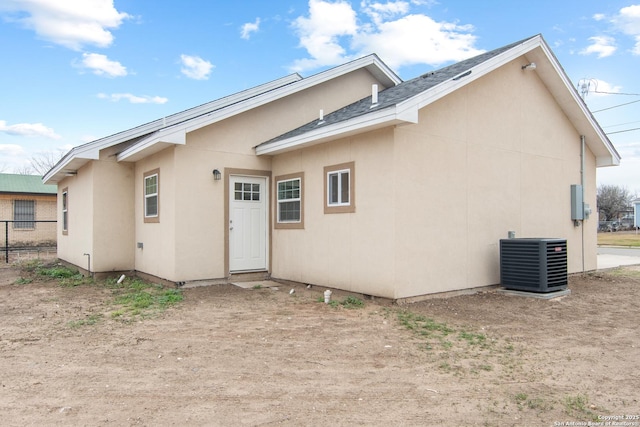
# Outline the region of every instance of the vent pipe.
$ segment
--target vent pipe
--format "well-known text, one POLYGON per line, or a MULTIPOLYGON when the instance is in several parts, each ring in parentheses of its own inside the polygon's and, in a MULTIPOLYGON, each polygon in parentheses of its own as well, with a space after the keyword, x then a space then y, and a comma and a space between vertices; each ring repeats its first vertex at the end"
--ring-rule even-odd
POLYGON ((377 84, 373 84, 372 87, 372 106, 376 106, 378 103, 378 86, 377 84))
POLYGON ((318 124, 320 124, 324 123, 324 113, 323 109, 320 109, 319 112, 319 119, 318 124))

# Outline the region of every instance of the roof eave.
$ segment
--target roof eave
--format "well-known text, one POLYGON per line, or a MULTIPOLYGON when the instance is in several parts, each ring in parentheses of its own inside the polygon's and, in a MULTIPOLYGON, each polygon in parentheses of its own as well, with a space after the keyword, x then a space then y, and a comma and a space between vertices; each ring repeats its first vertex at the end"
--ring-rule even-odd
POLYGON ((535 71, 550 89, 550 91, 578 132, 585 137, 585 142, 596 158, 596 167, 616 166, 620 164, 621 157, 586 105, 557 59, 542 37, 539 37, 539 43, 526 52, 527 58, 539 65, 543 65, 543 59, 547 60, 551 67, 538 66, 535 71))
POLYGON ((175 129, 167 128, 159 131, 129 147, 116 156, 118 162, 122 161, 133 162, 137 161, 145 157, 160 151, 170 146, 181 145, 186 145, 186 131, 182 128, 175 129))
MULTIPOLYGON (((542 37, 538 35, 458 75, 396 105, 393 112, 398 118, 405 114, 417 116, 417 111, 491 72, 497 68, 520 57, 525 56, 540 65, 536 71, 541 79, 550 87, 551 92, 580 134, 585 136, 587 145, 594 154, 597 167, 616 166, 620 164, 620 156, 613 145, 579 96, 565 72, 542 37), (543 66, 543 59, 552 66, 543 66)), ((324 132, 320 129, 305 134, 256 147, 257 154, 275 154, 345 136, 368 129, 368 126, 352 126, 353 121, 364 122, 373 112, 357 119, 346 121, 342 127, 340 123, 331 126, 324 132)))
POLYGON ((74 174, 83 166, 90 161, 99 159, 99 149, 93 146, 80 146, 71 150, 51 169, 43 176, 42 180, 44 184, 57 184, 67 176, 74 174))
POLYGON ((327 141, 381 128, 400 124, 417 123, 418 119, 417 111, 399 111, 393 106, 388 108, 363 115, 344 121, 333 124, 323 126, 321 125, 316 129, 297 136, 259 145, 255 149, 257 155, 274 155, 322 143, 327 141))

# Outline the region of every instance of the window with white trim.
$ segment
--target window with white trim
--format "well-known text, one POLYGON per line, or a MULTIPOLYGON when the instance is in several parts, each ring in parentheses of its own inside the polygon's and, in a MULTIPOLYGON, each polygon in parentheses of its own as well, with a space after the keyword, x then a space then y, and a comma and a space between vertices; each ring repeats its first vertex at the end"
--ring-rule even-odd
POLYGON ((351 162, 342 164, 330 166, 324 168, 325 176, 325 199, 324 203, 325 209, 325 213, 350 213, 355 212, 355 174, 355 162, 351 162))
POLYGON ((13 229, 35 229, 35 200, 14 200, 13 229))
POLYGON ((144 174, 144 218, 145 222, 158 222, 159 218, 159 170, 154 170, 144 174))
POLYGON ((328 206, 348 206, 350 202, 350 170, 346 169, 327 173, 328 187, 327 202, 328 206))
POLYGON ((276 198, 276 221, 275 228, 304 228, 303 201, 303 173, 298 173, 281 176, 275 178, 277 195, 276 198))
POLYGON ((65 187, 62 192, 62 230, 63 234, 67 234, 68 232, 68 191, 65 187))

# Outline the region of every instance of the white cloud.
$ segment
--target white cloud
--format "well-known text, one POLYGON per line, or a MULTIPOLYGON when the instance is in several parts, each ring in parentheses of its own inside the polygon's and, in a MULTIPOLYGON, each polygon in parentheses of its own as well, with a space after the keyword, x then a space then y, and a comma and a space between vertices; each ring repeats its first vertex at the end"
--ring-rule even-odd
POLYGON ((587 48, 583 49, 580 53, 584 55, 594 54, 594 53, 598 55, 598 58, 602 58, 610 56, 618 49, 615 45, 615 38, 608 36, 595 36, 589 38, 591 44, 587 48))
POLYGON ((0 173, 14 173, 19 170, 23 170, 29 163, 27 156, 27 153, 22 146, 15 144, 0 144, 0 173))
POLYGON ((260 22, 260 18, 256 18, 256 21, 253 23, 245 23, 241 28, 241 38, 244 39, 249 39, 251 35, 251 33, 257 32, 259 29, 260 22))
POLYGON ((86 68, 91 69, 94 74, 102 76, 113 77, 120 77, 128 75, 127 68, 116 61, 109 60, 106 55, 91 53, 83 53, 82 66, 86 68))
POLYGON ((24 148, 19 145, 15 144, 0 144, 0 155, 14 157, 20 156, 25 154, 25 152, 24 148))
POLYGON ((615 19, 614 17, 614 22, 626 33, 632 35, 640 35, 640 5, 632 5, 627 7, 620 9, 619 13, 615 19))
POLYGON ((295 61, 292 70, 297 71, 327 65, 334 65, 342 62, 346 59, 346 52, 339 42, 339 38, 345 36, 353 36, 357 34, 358 26, 356 20, 356 14, 349 3, 342 1, 332 3, 320 0, 309 0, 309 17, 299 17, 293 22, 293 26, 300 39, 300 46, 307 50, 311 58, 295 61))
POLYGON ((4 0, 0 5, 0 9, 11 12, 15 12, 13 20, 34 31, 41 38, 74 50, 79 50, 86 45, 93 45, 101 47, 108 47, 113 41, 113 35, 110 30, 118 28, 124 20, 131 17, 126 13, 120 12, 114 7, 113 0, 28 0, 4 0))
POLYGON ((183 54, 181 57, 182 67, 181 72, 186 76, 193 79, 200 80, 205 80, 209 78, 209 75, 214 67, 214 65, 207 61, 197 56, 192 56, 183 54))
POLYGON ((635 55, 640 55, 640 5, 632 5, 627 7, 622 8, 616 18, 614 18, 614 23, 626 34, 633 37, 635 40, 635 45, 632 51, 635 55))
POLYGON ((143 95, 144 96, 139 96, 127 93, 116 93, 108 95, 108 94, 101 93, 96 96, 101 99, 105 99, 109 100, 113 102, 117 102, 121 100, 126 100, 133 104, 165 104, 169 100, 166 98, 157 96, 153 96, 155 97, 143 95))
POLYGON ((367 1, 366 0, 362 2, 362 6, 365 13, 371 17, 375 24, 381 23, 386 19, 390 19, 395 16, 408 13, 410 6, 408 2, 404 1, 399 1, 383 3, 367 1))
POLYGON ((355 44, 361 52, 376 52, 391 68, 398 68, 406 65, 423 63, 437 65, 450 61, 459 61, 479 54, 484 52, 473 47, 477 37, 465 32, 471 30, 471 27, 448 23, 437 22, 425 15, 409 15, 396 20, 380 24, 375 32, 365 34, 361 34, 356 37, 355 44))
POLYGON ((11 125, 7 125, 6 121, 0 120, 0 132, 10 135, 16 136, 35 137, 44 137, 52 139, 61 139, 60 135, 56 134, 54 130, 45 126, 41 123, 22 123, 11 125))
POLYGON ((445 22, 437 22, 428 16, 421 14, 410 14, 411 5, 432 3, 418 0, 380 2, 365 0, 361 1, 362 15, 358 16, 349 3, 341 0, 332 2, 328 0, 309 0, 309 14, 295 19, 293 26, 300 40, 300 46, 306 50, 310 57, 295 61, 290 68, 294 71, 301 71, 318 67, 335 65, 359 56, 376 53, 389 65, 394 68, 415 64, 424 64, 437 65, 450 61, 458 61, 484 52, 474 47, 477 38, 472 34, 474 26, 445 22))

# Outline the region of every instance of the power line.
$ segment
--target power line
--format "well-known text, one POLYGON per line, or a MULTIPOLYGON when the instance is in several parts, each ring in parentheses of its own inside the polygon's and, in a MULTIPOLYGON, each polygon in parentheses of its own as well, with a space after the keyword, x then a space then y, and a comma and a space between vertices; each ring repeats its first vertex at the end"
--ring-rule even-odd
POLYGON ((593 93, 605 94, 618 95, 636 96, 640 96, 640 93, 628 93, 616 92, 612 92, 600 91, 594 90, 593 93))
POLYGON ((639 123, 640 121, 631 121, 633 122, 628 122, 617 124, 612 125, 602 126, 603 130, 605 128, 608 128, 622 126, 635 123, 639 123))
POLYGON ((633 131, 640 130, 640 128, 631 128, 633 129, 629 129, 618 131, 605 133, 608 135, 610 135, 620 133, 628 132, 633 131))
POLYGON ((602 109, 598 110, 592 111, 592 113, 595 113, 608 110, 619 107, 635 103, 640 102, 640 100, 636 100, 634 101, 633 101, 617 105, 602 109))

